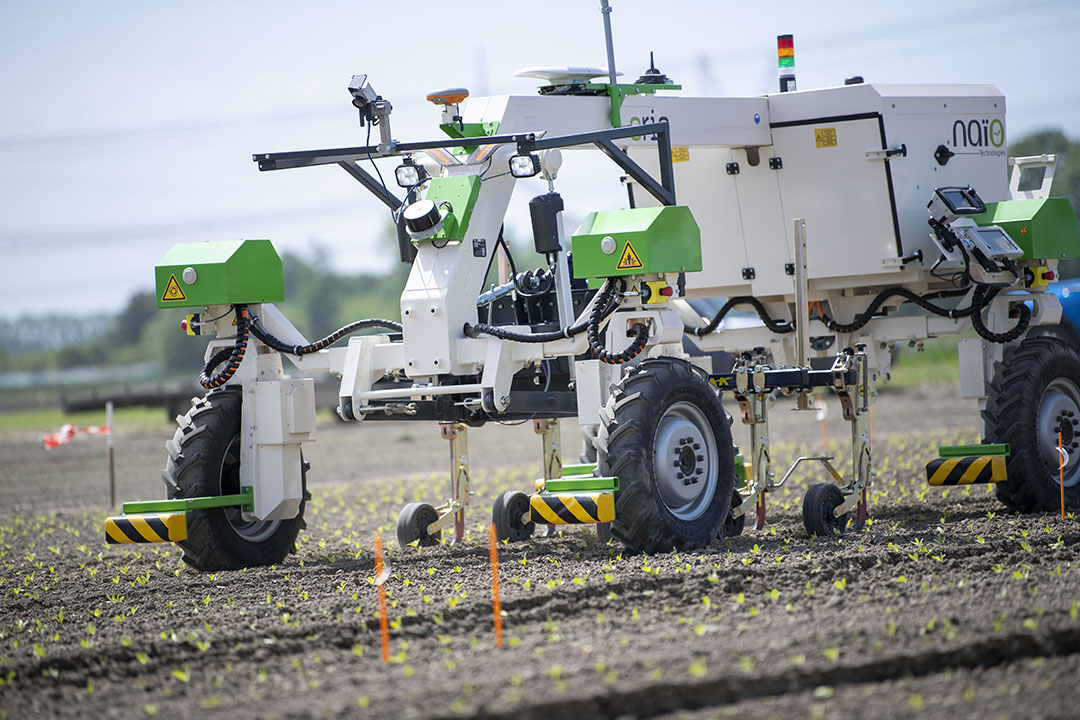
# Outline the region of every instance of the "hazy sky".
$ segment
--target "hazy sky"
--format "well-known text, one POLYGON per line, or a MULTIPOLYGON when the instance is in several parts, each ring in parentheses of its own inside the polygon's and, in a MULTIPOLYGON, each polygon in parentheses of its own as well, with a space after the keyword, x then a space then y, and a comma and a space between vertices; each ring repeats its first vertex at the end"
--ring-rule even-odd
MULTIPOLYGON (((513 78, 514 70, 531 65, 606 65, 598 0, 491 1, 466 3, 414 2, 67 2, 6 0, 0 11, 0 317, 49 311, 116 311, 135 289, 152 287, 153 265, 175 242, 269 236, 281 250, 305 251, 318 240, 343 270, 383 269, 396 259, 375 241, 388 221, 384 208, 336 166, 258 173, 251 153, 360 145, 365 141, 345 89, 352 73, 367 72, 374 87, 394 104, 392 128, 399 141, 438 138, 439 112, 423 100, 425 91, 464 84, 475 94, 533 93, 536 81, 513 78)), ((870 82, 994 82, 1007 96, 1009 137, 1051 125, 1080 136, 1080 92, 1074 48, 1080 28, 1080 3, 1075 0, 951 2, 712 2, 612 0, 616 63, 630 81, 646 68, 653 49, 658 67, 684 86, 684 94, 754 95, 776 91, 776 34, 794 32, 799 89, 840 84, 847 75, 862 74, 870 82)), ((598 190, 594 179, 564 171, 559 187, 568 200, 568 216, 621 202, 616 182, 598 190)))

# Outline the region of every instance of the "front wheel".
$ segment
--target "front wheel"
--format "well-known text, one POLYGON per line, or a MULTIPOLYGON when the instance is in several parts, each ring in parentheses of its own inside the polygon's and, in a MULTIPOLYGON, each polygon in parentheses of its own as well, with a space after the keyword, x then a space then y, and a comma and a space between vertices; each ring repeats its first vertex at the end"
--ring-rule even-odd
MULTIPOLYGON (((241 395, 233 390, 218 390, 194 401, 188 413, 178 419, 179 426, 172 439, 166 445, 170 455, 162 475, 168 498, 188 498, 240 494, 241 440, 241 395)), ((231 570, 278 563, 295 550, 295 541, 304 524, 303 515, 307 497, 306 482, 307 463, 301 458, 301 470, 304 495, 295 518, 283 520, 245 521, 239 507, 215 508, 193 511, 187 514, 187 539, 178 543, 183 551, 183 561, 202 571, 231 570)))
POLYGON ((1030 512, 1054 510, 1060 507, 1062 474, 1067 507, 1080 507, 1080 363, 1080 353, 1060 339, 1042 336, 1025 338, 1019 345, 1006 348, 1002 362, 995 365, 995 375, 987 390, 986 406, 983 414, 985 442, 1008 443, 1011 449, 1006 464, 1008 480, 996 485, 997 498, 1015 512, 1030 512), (1058 437, 1069 459, 1063 471, 1059 470, 1058 437))
POLYGON ((716 389, 709 382, 705 372, 685 361, 673 358, 647 359, 629 372, 613 392, 601 415, 606 418, 598 433, 600 475, 619 477, 620 487, 615 496, 616 515, 611 527, 612 535, 632 549, 645 552, 694 550, 706 546, 717 537, 730 508, 734 484, 733 451, 729 424, 716 389))
POLYGON ((844 503, 844 496, 838 487, 829 483, 822 483, 811 486, 804 497, 802 511, 805 530, 812 537, 830 537, 843 534, 847 528, 850 518, 848 513, 837 517, 834 511, 844 503))

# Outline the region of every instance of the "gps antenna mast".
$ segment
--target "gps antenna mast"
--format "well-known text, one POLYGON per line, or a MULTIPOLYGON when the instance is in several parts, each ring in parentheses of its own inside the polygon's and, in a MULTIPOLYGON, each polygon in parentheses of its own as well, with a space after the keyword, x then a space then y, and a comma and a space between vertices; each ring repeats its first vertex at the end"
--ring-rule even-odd
POLYGON ((614 87, 616 83, 616 74, 611 23, 610 17, 612 10, 609 4, 608 0, 601 0, 601 9, 603 16, 607 57, 609 81, 609 85, 614 87))

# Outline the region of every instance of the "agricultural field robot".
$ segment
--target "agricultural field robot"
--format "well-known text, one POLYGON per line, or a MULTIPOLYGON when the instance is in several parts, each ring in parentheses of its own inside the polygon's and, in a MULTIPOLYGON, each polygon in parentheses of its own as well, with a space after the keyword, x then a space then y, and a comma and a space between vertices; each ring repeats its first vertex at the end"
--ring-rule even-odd
MULTIPOLYGON (((591 523, 635 551, 691 550, 765 522, 767 495, 791 475, 772 468, 768 411, 778 393, 808 410, 813 390, 835 392, 850 428, 850 467, 836 468, 827 455, 796 460, 821 464, 829 481, 808 488, 802 518, 810 535, 840 533, 864 524, 874 463, 867 417, 879 385, 890 380, 892 344, 967 333, 958 345, 962 396, 978 399, 983 445, 944 448, 926 467, 930 485, 995 482, 997 497, 1011 510, 1026 512, 1080 505, 1080 464, 1068 461, 1080 448, 1080 352, 1060 339, 1031 332, 1060 321, 1061 303, 1047 288, 1061 259, 1080 256, 1077 218, 1066 200, 1048 197, 1054 157, 1007 159, 1005 97, 990 84, 873 84, 854 77, 838 87, 795 91, 793 74, 780 78, 785 92, 753 97, 687 97, 652 65, 635 83, 617 83, 608 34, 609 68, 532 68, 524 73, 542 84, 537 94, 474 98, 459 88, 429 94, 440 115, 439 138, 405 143, 391 134, 392 105, 362 76, 354 76, 348 91, 371 140, 363 147, 254 155, 261 172, 336 163, 394 212, 402 260, 412 266, 400 300, 400 321, 364 319, 312 343, 273 304, 284 299, 282 263, 269 240, 177 244, 155 267, 159 307, 189 307, 188 331, 210 337, 201 383, 208 390, 179 421, 163 475, 168 500, 125 503, 124 514, 105 521, 109 542, 178 541, 189 564, 206 571, 280 562, 292 549, 303 522, 307 466, 301 447, 316 438, 314 381, 283 370, 286 359, 301 375, 328 372, 340 379, 337 414, 356 425, 385 420, 438 423, 452 450, 448 497, 404 506, 397 522, 398 543, 435 544, 445 530, 460 541, 470 500, 467 429, 493 422, 532 422, 543 448, 543 474, 534 488, 500 495, 490 512, 500 539, 524 541, 538 525, 591 523), (598 150, 621 169, 627 207, 599 209, 568 231, 557 187, 563 152, 598 150), (535 247, 547 266, 519 273, 502 228, 518 180, 540 175, 549 191, 527 200, 535 247), (575 418, 586 440, 580 464, 563 464, 559 418, 575 418), (390 188, 372 171, 375 159, 400 158, 390 188), (491 288, 486 280, 499 254, 511 267, 491 288), (731 424, 748 424, 750 444, 734 448, 731 424), (732 308, 754 312, 760 321, 731 327, 732 308), (739 408, 734 417, 724 410, 724 395, 739 408), (735 360, 721 367, 719 350, 735 360)), ((780 36, 780 67, 792 56, 789 36, 780 36)))

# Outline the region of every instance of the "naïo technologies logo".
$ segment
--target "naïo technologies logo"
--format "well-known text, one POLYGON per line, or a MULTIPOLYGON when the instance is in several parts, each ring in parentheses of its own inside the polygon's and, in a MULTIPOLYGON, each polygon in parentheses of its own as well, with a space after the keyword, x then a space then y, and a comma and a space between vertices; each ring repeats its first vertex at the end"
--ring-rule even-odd
POLYGON ((952 125, 952 145, 958 152, 963 148, 969 148, 981 155, 990 156, 1005 156, 1005 130, 1003 121, 999 118, 989 119, 983 119, 957 120, 952 125))

